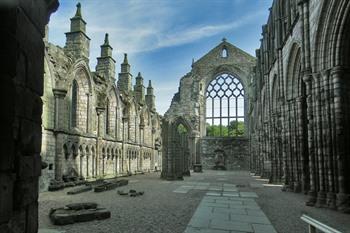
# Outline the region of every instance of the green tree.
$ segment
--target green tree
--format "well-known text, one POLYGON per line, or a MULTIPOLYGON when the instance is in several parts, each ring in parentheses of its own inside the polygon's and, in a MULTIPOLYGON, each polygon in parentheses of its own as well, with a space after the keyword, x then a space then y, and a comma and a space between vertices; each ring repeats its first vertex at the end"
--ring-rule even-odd
POLYGON ((181 134, 186 134, 187 132, 187 130, 185 126, 181 124, 179 124, 177 128, 178 133, 181 134))

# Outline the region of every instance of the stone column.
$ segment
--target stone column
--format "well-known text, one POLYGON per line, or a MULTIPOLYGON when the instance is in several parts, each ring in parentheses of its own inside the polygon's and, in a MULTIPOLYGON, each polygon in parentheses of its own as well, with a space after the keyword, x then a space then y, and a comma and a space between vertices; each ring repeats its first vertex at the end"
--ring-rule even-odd
POLYGON ((323 104, 321 101, 323 89, 321 77, 320 75, 317 75, 315 79, 316 99, 316 129, 317 157, 318 169, 316 172, 318 179, 319 188, 318 189, 316 206, 323 207, 326 203, 325 180, 324 172, 325 170, 324 165, 324 161, 323 146, 324 142, 322 137, 323 131, 322 126, 323 116, 322 112, 323 104))
POLYGON ((96 111, 98 119, 97 126, 97 132, 96 149, 96 157, 95 155, 96 161, 96 175, 103 175, 103 171, 100 169, 104 169, 100 166, 100 160, 102 155, 100 147, 102 139, 101 127, 102 123, 102 115, 105 110, 105 108, 103 107, 96 107, 96 111))
POLYGON ((150 168, 151 170, 155 170, 155 150, 156 144, 155 146, 154 136, 156 132, 156 128, 154 127, 152 127, 151 137, 151 141, 152 145, 151 144, 152 149, 151 154, 151 163, 150 168))
POLYGON ((123 116, 122 119, 122 146, 121 163, 121 167, 122 173, 125 173, 125 168, 126 168, 125 164, 126 152, 126 148, 125 143, 127 139, 128 141, 128 135, 127 137, 128 131, 127 133, 126 125, 128 122, 128 118, 127 116, 123 116))
POLYGON ((140 162, 142 158, 140 157, 143 156, 142 149, 143 151, 144 137, 144 130, 145 126, 144 124, 140 124, 139 127, 139 139, 140 153, 138 153, 137 158, 137 171, 142 171, 143 169, 143 167, 141 167, 141 163, 140 162))
POLYGON ((332 150, 332 146, 334 142, 334 140, 332 132, 331 109, 330 85, 329 83, 330 79, 330 73, 325 71, 322 75, 324 84, 324 94, 326 104, 325 109, 325 124, 324 129, 325 127, 326 133, 324 134, 325 148, 325 153, 327 157, 327 161, 326 168, 327 166, 326 175, 328 185, 327 196, 327 204, 331 209, 335 209, 336 207, 336 199, 334 185, 334 169, 333 165, 334 155, 332 150))
POLYGON ((195 130, 191 133, 190 138, 191 142, 192 158, 194 158, 194 172, 202 172, 202 167, 200 155, 199 144, 200 132, 195 130))
POLYGON ((58 6, 58 1, 39 0, 35 1, 0 1, 0 28, 1 32, 0 55, 1 60, 0 67, 1 84, 0 89, 0 99, 2 112, 1 117, 1 143, 0 170, 0 182, 1 186, 0 197, 0 232, 15 232, 36 233, 38 229, 38 179, 41 174, 42 163, 40 155, 42 131, 41 122, 43 86, 44 56, 45 46, 43 40, 45 33, 45 26, 48 22, 49 16, 58 6))
POLYGON ((63 149, 63 143, 61 139, 60 141, 60 134, 64 129, 64 125, 65 121, 64 116, 64 99, 67 93, 67 91, 63 89, 53 89, 54 99, 54 109, 55 113, 54 124, 55 146, 55 180, 58 181, 62 181, 62 158, 63 160, 64 156, 62 153, 63 149))
POLYGON ((334 98, 335 124, 336 134, 336 156, 338 171, 338 175, 337 179, 338 187, 337 200, 336 204, 339 211, 348 211, 350 207, 349 206, 349 202, 350 196, 346 187, 346 179, 345 175, 346 163, 346 155, 347 157, 346 149, 346 145, 345 134, 347 133, 344 125, 346 118, 344 108, 345 110, 345 102, 344 98, 348 93, 344 92, 346 83, 344 81, 346 70, 341 67, 334 67, 331 72, 331 77, 333 82, 334 98))

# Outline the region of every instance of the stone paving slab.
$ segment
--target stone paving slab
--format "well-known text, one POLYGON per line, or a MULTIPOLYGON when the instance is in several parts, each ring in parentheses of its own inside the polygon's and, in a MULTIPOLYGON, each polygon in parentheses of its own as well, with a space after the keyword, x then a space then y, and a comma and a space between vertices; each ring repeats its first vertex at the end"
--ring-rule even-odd
MULTIPOLYGON (((267 217, 260 208, 253 198, 253 192, 246 192, 247 196, 251 196, 252 198, 240 197, 234 197, 216 196, 208 195, 204 197, 197 208, 184 233, 190 233, 194 232, 203 233, 233 233, 237 232, 246 233, 277 233, 267 217)), ((218 194, 217 192, 212 194, 218 194)))
POLYGON ((236 232, 221 230, 208 229, 204 229, 192 227, 187 227, 184 233, 243 233, 241 232, 236 232))
POLYGON ((66 231, 57 230, 53 229, 40 229, 39 228, 38 233, 65 233, 66 231))
POLYGON ((226 178, 218 178, 217 181, 225 181, 229 179, 226 178))
POLYGON ((252 192, 240 192, 240 196, 242 197, 257 198, 258 198, 258 195, 256 193, 252 192))
POLYGON ((236 192, 239 190, 236 188, 231 188, 225 187, 222 189, 226 192, 236 192))
POLYGON ((206 195, 213 196, 221 196, 221 193, 215 192, 209 192, 207 193, 206 194, 206 195))
POLYGON ((239 194, 237 193, 233 193, 223 192, 222 196, 229 197, 239 197, 239 194))
POLYGON ((250 183, 250 187, 255 188, 263 188, 263 184, 261 183, 250 183))

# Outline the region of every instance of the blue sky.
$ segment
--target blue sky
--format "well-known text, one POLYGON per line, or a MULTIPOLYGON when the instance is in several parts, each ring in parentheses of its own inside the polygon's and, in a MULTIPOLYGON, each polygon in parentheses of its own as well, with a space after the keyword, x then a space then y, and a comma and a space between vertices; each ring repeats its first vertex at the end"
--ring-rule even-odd
POLYGON ((169 108, 171 100, 178 88, 180 78, 191 70, 192 57, 197 60, 218 44, 224 36, 231 43, 255 56, 255 49, 260 46, 261 26, 267 22, 268 10, 273 0, 79 0, 60 0, 60 6, 57 12, 52 15, 49 26, 49 41, 62 47, 65 43, 65 32, 69 31, 71 17, 75 15, 76 5, 79 1, 82 5, 82 15, 87 24, 87 35, 91 38, 90 47, 90 69, 95 71, 96 59, 100 53, 100 45, 103 44, 104 34, 109 33, 110 44, 114 49, 113 53, 116 61, 116 76, 119 71, 123 53, 128 53, 129 62, 131 66, 131 72, 135 77, 140 70, 147 86, 150 78, 155 89, 157 111, 162 115, 169 108))

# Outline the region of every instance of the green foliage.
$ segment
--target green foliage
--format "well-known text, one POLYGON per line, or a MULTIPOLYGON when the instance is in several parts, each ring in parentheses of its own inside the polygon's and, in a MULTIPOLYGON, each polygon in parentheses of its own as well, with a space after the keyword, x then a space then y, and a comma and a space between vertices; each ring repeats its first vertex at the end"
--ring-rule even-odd
POLYGON ((181 134, 186 134, 187 133, 187 129, 185 128, 186 127, 181 124, 179 124, 177 128, 177 131, 181 134))
POLYGON ((218 125, 209 125, 207 122, 206 126, 207 132, 207 136, 226 136, 232 137, 237 136, 242 136, 244 135, 245 127, 244 122, 238 121, 239 122, 233 121, 231 121, 229 125, 230 126, 221 126, 222 134, 220 135, 220 126, 218 125))

